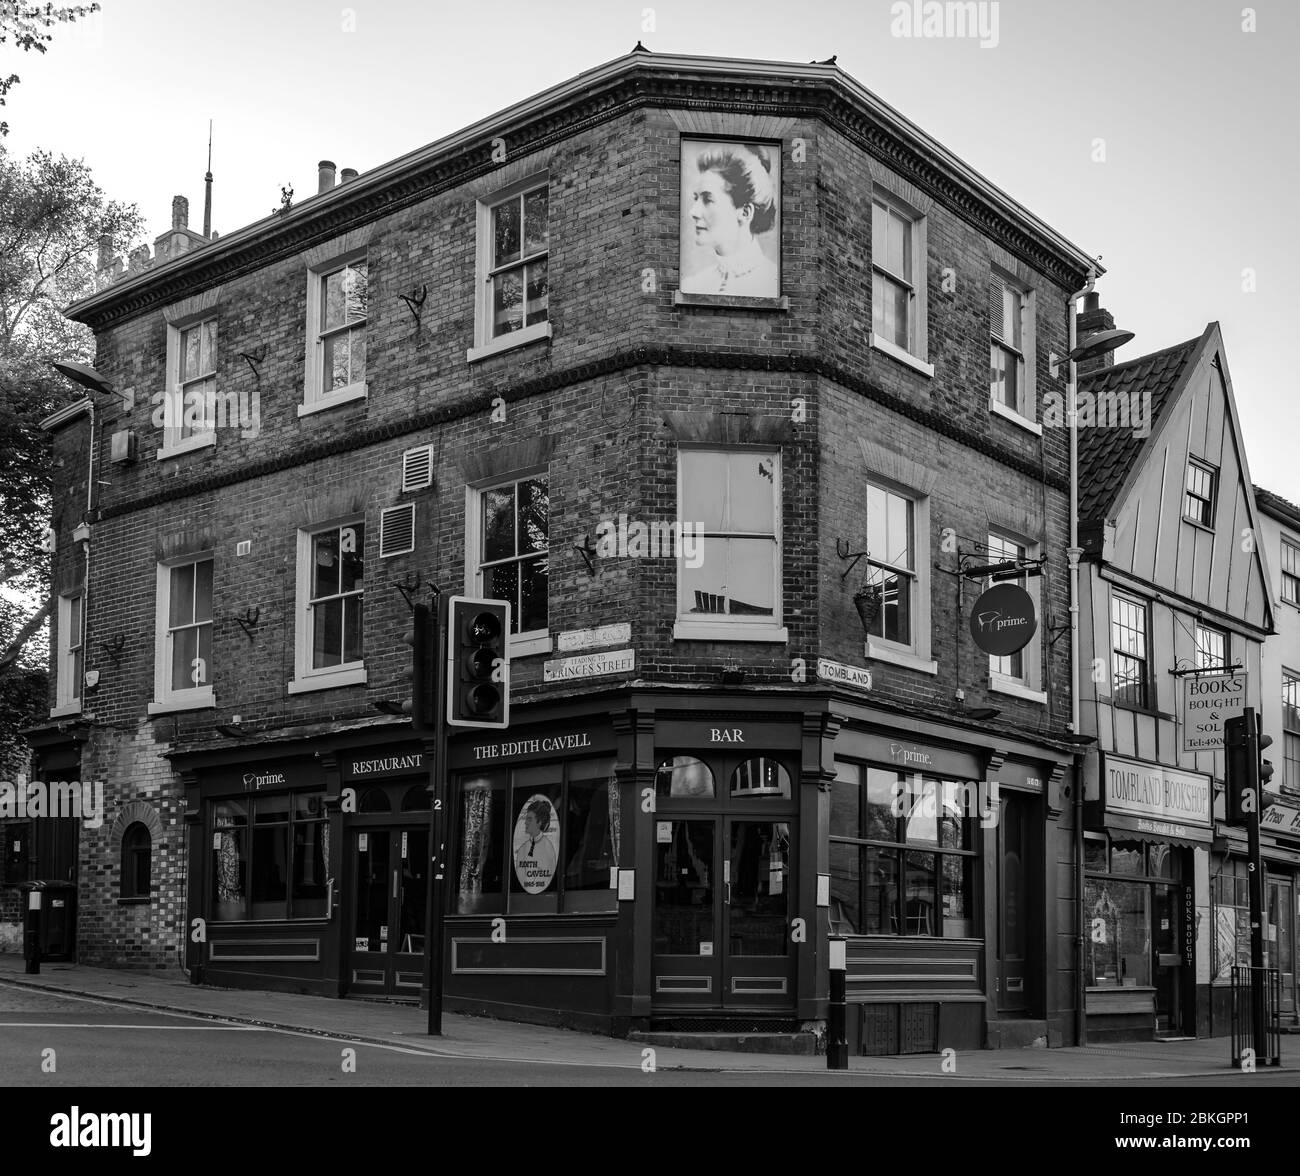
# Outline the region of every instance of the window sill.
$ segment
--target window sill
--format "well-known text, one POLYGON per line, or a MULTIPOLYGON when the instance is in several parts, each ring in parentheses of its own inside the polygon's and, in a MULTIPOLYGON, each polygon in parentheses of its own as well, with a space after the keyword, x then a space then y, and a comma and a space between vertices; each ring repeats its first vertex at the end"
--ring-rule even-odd
POLYGON ((786 644, 789 640, 787 627, 774 625, 747 625, 719 623, 704 623, 678 620, 674 625, 673 640, 682 641, 758 642, 786 644))
POLYGON ((789 311, 789 296, 763 297, 716 294, 705 294, 687 293, 680 290, 673 291, 673 306, 687 306, 784 311, 789 311))
POLYGON ((549 339, 553 336, 551 324, 549 320, 543 323, 538 323, 500 336, 488 343, 468 349, 466 353, 466 363, 472 363, 499 353, 542 339, 549 339))
POLYGON ((937 661, 925 658, 911 651, 895 648, 868 640, 864 647, 865 656, 869 659, 886 662, 932 675, 937 674, 937 661))
POLYGON ((49 717, 52 718, 64 717, 72 715, 80 715, 82 712, 82 704, 79 702, 64 704, 53 708, 49 711, 49 717))
POLYGON ((1047 701, 1046 692, 1028 687, 1022 682, 1012 678, 996 674, 990 674, 988 685, 990 691, 1009 695, 1030 701, 1045 705, 1047 701))
POLYGON ((354 685, 364 685, 368 679, 363 665, 336 671, 301 677, 287 683, 287 692, 292 695, 354 685))
POLYGON ((156 455, 157 460, 164 460, 172 458, 201 449, 214 446, 216 439, 215 432, 208 432, 203 434, 193 436, 170 445, 165 443, 158 451, 156 455))
POLYGON ((1037 436, 1041 437, 1043 432, 1042 425, 1022 415, 996 400, 990 400, 990 409, 993 413, 1000 416, 1014 424, 1037 436))
POLYGON ((368 390, 366 382, 359 382, 345 387, 329 394, 297 406, 297 416, 301 417, 324 411, 359 400, 365 400, 368 390))
POLYGON ((873 349, 878 350, 905 365, 928 377, 933 377, 934 373, 933 365, 920 359, 884 338, 873 333, 871 337, 871 345, 873 349))
POLYGON ((553 647, 553 640, 549 633, 543 633, 539 635, 513 635, 508 639, 507 652, 511 660, 525 657, 552 653, 553 647))
POLYGON ((144 897, 121 897, 116 900, 117 906, 148 906, 151 902, 151 897, 146 896, 144 897))
POLYGON ((1205 524, 1188 516, 1184 515, 1181 520, 1197 529, 1210 534, 1216 533, 1214 527, 1205 524))
POLYGON ((201 693, 196 693, 191 697, 177 697, 148 703, 147 712, 150 716, 167 713, 212 708, 216 706, 212 688, 209 688, 201 693))
MULTIPOLYGON (((1109 700, 1113 708, 1164 720, 1175 721, 1176 715, 1151 708, 1114 700, 1112 696, 1109 700)), ((1098 701, 1107 701, 1099 696, 1098 701)))

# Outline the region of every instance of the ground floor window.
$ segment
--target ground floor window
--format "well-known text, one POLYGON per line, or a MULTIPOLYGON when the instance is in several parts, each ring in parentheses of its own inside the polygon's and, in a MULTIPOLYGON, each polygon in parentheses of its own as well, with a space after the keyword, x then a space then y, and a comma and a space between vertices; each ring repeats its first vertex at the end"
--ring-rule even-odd
POLYGON ((1156 979, 1154 968, 1164 958, 1181 957, 1184 947, 1181 937, 1183 913, 1182 852, 1167 844, 1107 839, 1103 834, 1085 839, 1084 917, 1087 927, 1086 982, 1089 987, 1152 987, 1156 979))
POLYGON ((462 777, 457 786, 456 821, 456 911, 461 914, 502 913, 548 913, 617 910, 617 890, 611 887, 612 871, 618 865, 621 836, 619 797, 611 757, 496 770, 462 777))
POLYGON ((323 806, 324 791, 314 791, 225 798, 210 802, 212 836, 211 863, 212 920, 321 918, 326 915, 329 856, 329 829, 323 806))
POLYGON ((975 785, 969 782, 947 781, 883 766, 837 761, 837 777, 832 789, 830 823, 831 927, 836 933, 968 938, 977 934, 974 879, 979 856, 973 831, 975 785))
MULTIPOLYGON (((1214 930, 1213 981, 1225 984, 1231 983, 1233 966, 1250 967, 1251 961, 1249 874, 1248 863, 1242 858, 1230 858, 1220 864, 1212 879, 1211 892, 1213 904, 1214 930)), ((1296 966, 1295 936, 1297 917, 1297 889, 1290 875, 1276 876, 1266 870, 1264 889, 1264 931, 1263 942, 1265 967, 1278 968, 1283 989, 1294 989, 1296 966)), ((1284 996, 1284 1004, 1290 1005, 1292 996, 1284 996)))

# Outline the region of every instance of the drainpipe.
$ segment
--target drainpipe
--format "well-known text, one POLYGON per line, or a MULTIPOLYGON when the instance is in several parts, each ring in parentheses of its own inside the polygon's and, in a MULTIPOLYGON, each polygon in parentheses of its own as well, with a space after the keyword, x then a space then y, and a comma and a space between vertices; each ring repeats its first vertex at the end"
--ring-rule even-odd
MULTIPOLYGON (((1079 561, 1082 553, 1078 536, 1078 445, 1077 422, 1077 365, 1071 355, 1077 346, 1076 306, 1079 299, 1092 292, 1096 277, 1095 269, 1090 267, 1086 287, 1069 296, 1067 307, 1068 339, 1067 419, 1069 434, 1070 532, 1067 553, 1069 567, 1070 664, 1071 690, 1071 734, 1077 737, 1080 733, 1079 600, 1079 561)), ((1084 963, 1086 951, 1083 853, 1083 783, 1080 756, 1075 758, 1074 832, 1076 865, 1077 983, 1076 1003, 1077 1045, 1086 1045, 1086 990, 1084 963)))

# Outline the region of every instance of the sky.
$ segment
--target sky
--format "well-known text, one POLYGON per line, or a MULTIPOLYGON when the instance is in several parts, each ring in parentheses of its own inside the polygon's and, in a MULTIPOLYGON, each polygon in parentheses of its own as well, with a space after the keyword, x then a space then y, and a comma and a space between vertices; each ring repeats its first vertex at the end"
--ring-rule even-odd
POLYGON ((366 171, 632 49, 639 39, 650 51, 803 62, 837 56, 838 65, 1107 268, 1097 288, 1118 325, 1136 333, 1120 360, 1197 337, 1211 320, 1221 324, 1253 481, 1300 503, 1300 415, 1288 352, 1300 335, 1300 235, 1295 224, 1300 86, 1300 3, 1270 0, 1248 7, 1235 0, 1005 0, 983 3, 984 37, 896 36, 923 0, 748 0, 524 2, 432 3, 408 0, 102 0, 102 11, 59 31, 45 56, 0 50, 0 72, 21 75, 4 108, 10 152, 23 156, 37 147, 85 159, 108 196, 138 204, 152 239, 169 227, 172 195, 190 197, 190 227, 201 230, 209 119, 213 120, 214 228, 224 235, 272 212, 289 184, 300 199, 315 193, 318 160, 366 171))

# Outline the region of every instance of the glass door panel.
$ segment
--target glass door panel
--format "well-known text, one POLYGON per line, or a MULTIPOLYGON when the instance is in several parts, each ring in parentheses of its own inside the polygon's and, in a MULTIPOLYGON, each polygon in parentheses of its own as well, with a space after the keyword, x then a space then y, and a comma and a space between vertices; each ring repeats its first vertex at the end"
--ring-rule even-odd
POLYGON ((1154 982, 1156 990, 1156 1015, 1158 1032, 1174 1034, 1182 1033, 1182 939, 1183 897, 1182 888, 1156 885, 1154 889, 1153 930, 1153 948, 1154 982))
POLYGON ((724 1003, 733 1007, 768 1007, 789 1005, 793 995, 795 957, 790 940, 796 874, 793 859, 792 821, 733 819, 726 822, 727 857, 724 866, 724 906, 726 921, 726 954, 723 965, 724 1003))
POLYGON ((715 845, 719 823, 716 818, 656 820, 654 939, 654 993, 656 1004, 709 1007, 717 1003, 720 952, 717 945, 718 897, 715 863, 715 845))
POLYGON ((387 956, 392 928, 390 904, 392 872, 390 866, 391 837, 388 829, 371 829, 352 833, 352 850, 354 886, 353 925, 351 931, 352 989, 363 992, 385 992, 388 981, 387 956))
POLYGON ((427 826, 394 831, 393 838, 398 854, 396 861, 398 875, 396 933, 391 942, 395 954, 393 982, 395 991, 413 995, 419 992, 423 977, 426 931, 429 855, 429 831, 427 826))

